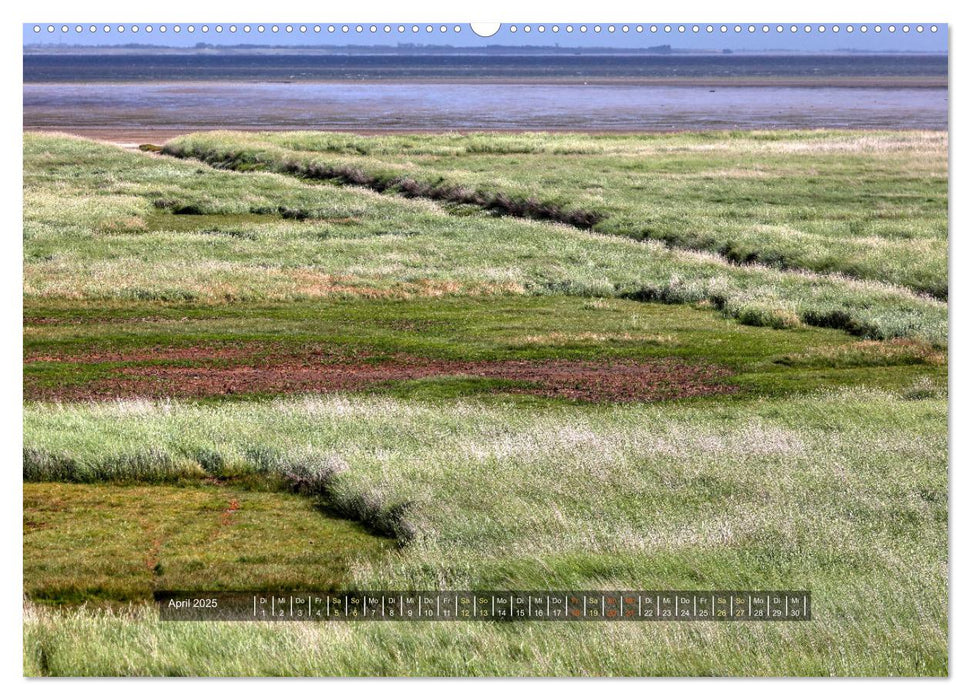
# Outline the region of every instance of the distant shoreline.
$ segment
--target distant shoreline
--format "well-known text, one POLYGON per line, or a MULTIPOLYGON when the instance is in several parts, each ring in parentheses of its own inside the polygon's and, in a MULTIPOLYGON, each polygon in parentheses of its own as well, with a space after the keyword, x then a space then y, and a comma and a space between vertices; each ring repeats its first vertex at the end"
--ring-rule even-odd
MULTIPOLYGON (((513 134, 546 133, 597 135, 619 135, 696 133, 702 130, 680 129, 615 129, 552 128, 544 129, 495 128, 487 129, 430 129, 412 128, 364 129, 342 128, 310 129, 255 127, 157 128, 61 127, 31 127, 25 126, 22 133, 61 133, 118 145, 133 146, 150 143, 157 145, 186 134, 214 131, 225 131, 246 133, 310 131, 353 134, 364 136, 397 135, 426 135, 446 133, 466 135, 471 134, 513 134)), ((833 131, 886 132, 890 131, 909 132, 927 132, 948 131, 944 129, 915 129, 865 128, 839 129, 820 128, 816 129, 783 129, 787 131, 833 131)), ((738 130, 725 129, 721 130, 703 130, 707 133, 738 130)), ((771 129, 754 129, 744 131, 771 131, 771 129)))
POLYGON ((783 76, 773 77, 682 77, 674 78, 652 77, 617 77, 601 76, 583 77, 556 76, 552 77, 523 77, 505 78, 489 77, 464 79, 453 77, 433 78, 427 77, 405 78, 329 79, 240 80, 189 78, 174 80, 107 80, 85 81, 47 81, 23 82, 24 86, 146 85, 167 86, 192 85, 280 85, 284 84, 341 85, 400 84, 405 85, 503 85, 557 86, 568 85, 585 86, 678 87, 751 88, 756 87, 799 88, 878 88, 939 89, 948 87, 948 76, 830 76, 808 77, 783 76))
POLYGON ((948 79, 948 56, 944 54, 787 54, 617 53, 599 54, 568 52, 546 54, 482 53, 456 54, 440 53, 241 53, 24 54, 23 61, 24 84, 150 84, 169 81, 187 83, 401 84, 454 85, 558 85, 728 87, 946 87, 948 79))

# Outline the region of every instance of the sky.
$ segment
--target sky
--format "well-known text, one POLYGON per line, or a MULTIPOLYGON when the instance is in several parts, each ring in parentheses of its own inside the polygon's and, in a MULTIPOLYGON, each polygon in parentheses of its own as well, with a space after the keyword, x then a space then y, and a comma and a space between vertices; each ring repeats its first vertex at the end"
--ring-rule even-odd
POLYGON ((668 44, 677 49, 752 51, 824 51, 845 50, 946 52, 948 48, 947 25, 928 23, 806 25, 748 24, 734 25, 686 23, 574 24, 569 32, 566 24, 504 24, 495 35, 486 38, 476 35, 467 24, 406 24, 342 23, 334 25, 323 23, 168 23, 112 24, 106 33, 104 24, 26 23, 23 28, 24 44, 50 46, 80 45, 89 46, 141 43, 178 47, 191 47, 200 42, 216 45, 259 44, 271 46, 364 44, 390 46, 400 43, 443 44, 462 47, 498 44, 508 46, 527 45, 636 48, 668 44))

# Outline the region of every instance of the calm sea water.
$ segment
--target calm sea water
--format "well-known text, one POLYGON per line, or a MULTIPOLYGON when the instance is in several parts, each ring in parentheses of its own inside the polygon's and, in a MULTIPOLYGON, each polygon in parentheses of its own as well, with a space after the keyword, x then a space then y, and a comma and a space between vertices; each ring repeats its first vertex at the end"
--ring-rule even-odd
POLYGON ((178 130, 217 128, 286 129, 433 130, 515 129, 666 130, 812 128, 946 129, 948 93, 944 87, 827 87, 827 78, 863 80, 896 76, 911 80, 947 78, 946 56, 453 56, 24 56, 24 126, 29 128, 178 130), (819 79, 821 87, 650 86, 634 84, 637 80, 677 77, 714 80, 819 79), (583 84, 583 79, 600 80, 599 84, 583 84))

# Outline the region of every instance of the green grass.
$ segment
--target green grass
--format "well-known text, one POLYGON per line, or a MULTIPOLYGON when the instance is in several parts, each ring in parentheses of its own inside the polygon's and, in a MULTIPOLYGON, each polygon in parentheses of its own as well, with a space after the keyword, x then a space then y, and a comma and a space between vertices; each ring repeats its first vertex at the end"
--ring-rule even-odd
MULTIPOLYGON (((266 173, 235 173, 65 137, 29 133, 25 137, 25 300, 67 298, 105 300, 225 303, 300 300, 323 297, 419 297, 461 295, 561 295, 706 305, 750 325, 836 327, 867 338, 911 337, 943 346, 947 337, 947 304, 902 287, 879 281, 753 265, 736 265, 717 255, 669 247, 663 243, 595 233, 561 225, 473 212, 465 217, 424 199, 408 199, 266 173), (286 218, 294 210, 308 218, 286 218), (197 215, 171 213, 186 210, 203 212, 197 215)), ((922 257, 907 253, 886 266, 889 272, 922 257)), ((801 181, 807 197, 816 185, 801 181)))
POLYGON ((446 676, 694 676, 698 675, 775 676, 783 672, 801 676, 856 675, 945 675, 946 641, 941 635, 936 615, 923 610, 920 602, 907 602, 906 625, 890 624, 870 606, 850 608, 858 623, 829 633, 815 622, 801 627, 774 624, 721 626, 711 623, 625 625, 616 623, 481 625, 462 623, 424 623, 420 634, 408 624, 163 623, 151 609, 136 607, 130 612, 59 611, 33 607, 25 611, 25 675, 160 676, 410 676, 423 675, 446 676))
MULTIPOLYGON (((469 673, 800 674, 936 674, 946 672, 947 482, 946 400, 864 391, 712 406, 554 407, 532 412, 458 401, 444 407, 394 399, 335 397, 221 405, 132 402, 71 406, 27 405, 24 443, 30 451, 73 457, 77 464, 151 444, 189 477, 206 474, 198 456, 218 454, 225 472, 265 474, 271 464, 339 463, 328 492, 339 501, 361 500, 380 508, 398 504, 414 537, 396 557, 359 561, 348 583, 365 588, 807 588, 814 595, 814 621, 790 625, 634 625, 608 629, 595 626, 314 626, 298 633, 335 653, 279 665, 278 672, 448 674, 461 659, 469 673), (453 653, 381 656, 389 644, 438 649, 446 638, 466 640, 453 653), (607 654, 611 640, 625 649, 666 649, 668 654, 607 654), (576 647, 602 650, 581 664, 576 647), (896 600, 892 616, 872 602, 896 600), (542 634, 546 641, 518 652, 542 634)), ((177 668, 201 634, 214 650, 234 645, 238 628, 201 624, 166 630, 140 612, 134 617, 37 611, 27 624, 28 662, 34 639, 44 639, 46 664, 61 671, 153 673, 177 668), (155 662, 138 656, 139 644, 114 660, 80 645, 80 629, 99 629, 116 648, 134 633, 160 651, 155 662)), ((182 673, 261 673, 279 655, 255 653, 294 633, 276 628, 253 632, 246 661, 206 654, 180 668, 182 673)), ((241 588, 249 582, 244 570, 228 570, 241 588)))
MULTIPOLYGON (((920 342, 881 343, 858 340, 838 330, 806 327, 787 330, 742 325, 711 312, 678 305, 646 304, 624 300, 585 300, 545 297, 314 300, 298 303, 224 306, 138 303, 91 304, 31 301, 26 307, 24 351, 31 360, 23 367, 27 394, 79 386, 117 376, 136 366, 222 366, 220 360, 160 360, 152 356, 159 348, 251 348, 258 358, 283 353, 329 353, 350 359, 365 352, 369 363, 402 355, 443 360, 546 360, 677 359, 718 364, 731 370, 730 383, 744 388, 742 395, 813 391, 825 386, 861 385, 890 388, 907 386, 920 376, 939 383, 947 381, 945 355, 920 342), (120 359, 91 362, 85 356, 115 353, 120 359), (139 353, 143 359, 124 360, 124 353, 139 353)), ((498 388, 493 381, 457 383, 454 377, 397 382, 375 391, 426 398, 489 395, 498 388)))
POLYGON ((946 135, 928 132, 760 132, 646 135, 438 135, 370 137, 328 134, 200 134, 170 142, 165 150, 203 163, 46 133, 24 136, 24 672, 28 675, 942 675, 948 673, 946 135), (790 624, 300 624, 162 623, 146 600, 153 588, 524 589, 809 589, 814 620, 790 624), (610 404, 520 395, 507 379, 456 374, 387 382, 351 395, 216 395, 198 401, 141 398, 57 403, 33 400, 156 367, 204 373, 234 363, 252 369, 283 355, 380 361, 675 360, 724 368, 732 394, 645 403, 610 404))
POLYGON ((242 581, 258 590, 328 590, 343 585, 356 561, 395 555, 392 541, 375 537, 348 520, 325 516, 313 502, 300 496, 243 488, 231 483, 201 483, 195 479, 180 487, 136 484, 99 486, 56 483, 28 483, 24 485, 24 566, 25 594, 33 601, 45 604, 150 601, 154 590, 214 590, 240 587, 242 581))
POLYGON ((710 251, 738 263, 762 262, 773 266, 831 272, 904 285, 945 299, 947 295, 947 135, 943 133, 774 132, 620 135, 552 134, 395 135, 372 137, 325 133, 199 134, 178 138, 166 144, 163 152, 236 169, 260 169, 363 183, 406 194, 427 191, 433 196, 507 211, 520 201, 525 216, 573 221, 606 234, 658 240, 681 248, 710 251))

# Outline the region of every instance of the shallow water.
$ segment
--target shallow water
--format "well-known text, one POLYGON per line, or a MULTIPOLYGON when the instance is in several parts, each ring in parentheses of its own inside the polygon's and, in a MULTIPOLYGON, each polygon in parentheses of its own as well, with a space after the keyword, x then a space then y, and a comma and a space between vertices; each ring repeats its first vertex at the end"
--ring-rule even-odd
POLYGON ((187 130, 214 128, 287 129, 424 130, 530 129, 534 130, 680 130, 826 128, 947 129, 947 88, 810 87, 726 87, 558 84, 392 83, 196 83, 140 83, 24 84, 24 128, 187 130))

